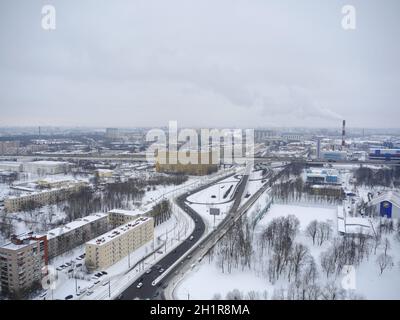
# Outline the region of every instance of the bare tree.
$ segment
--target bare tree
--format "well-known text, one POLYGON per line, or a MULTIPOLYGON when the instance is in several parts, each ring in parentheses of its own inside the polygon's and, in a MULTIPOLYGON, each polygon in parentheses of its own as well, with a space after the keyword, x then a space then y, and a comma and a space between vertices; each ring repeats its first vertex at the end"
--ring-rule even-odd
POLYGON ((379 255, 376 261, 380 269, 380 274, 382 274, 385 269, 389 267, 390 269, 393 265, 393 258, 389 255, 387 255, 383 253, 379 255))
POLYGON ((311 238, 313 242, 313 246, 315 243, 315 239, 317 234, 318 226, 318 221, 316 220, 314 220, 310 222, 306 228, 306 230, 305 231, 307 236, 311 237, 311 238))

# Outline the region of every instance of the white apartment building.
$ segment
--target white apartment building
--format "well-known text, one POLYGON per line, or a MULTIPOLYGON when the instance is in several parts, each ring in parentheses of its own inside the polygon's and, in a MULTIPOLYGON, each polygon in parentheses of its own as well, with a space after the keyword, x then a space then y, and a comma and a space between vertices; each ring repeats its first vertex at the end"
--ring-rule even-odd
POLYGON ((130 253, 136 250, 148 242, 153 240, 154 236, 154 225, 153 218, 147 217, 140 217, 135 220, 121 226, 101 236, 86 243, 86 255, 85 262, 88 270, 105 269, 119 261, 130 253))

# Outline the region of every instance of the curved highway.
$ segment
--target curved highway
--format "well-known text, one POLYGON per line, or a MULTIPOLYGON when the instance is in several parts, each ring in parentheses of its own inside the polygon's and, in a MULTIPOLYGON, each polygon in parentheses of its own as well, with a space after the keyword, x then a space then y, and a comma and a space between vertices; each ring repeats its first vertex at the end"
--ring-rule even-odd
POLYGON ((186 193, 177 198, 177 203, 193 220, 195 224, 195 227, 191 234, 180 244, 172 251, 170 252, 149 269, 138 279, 129 286, 118 298, 122 300, 145 299, 160 299, 162 290, 165 285, 162 280, 154 286, 153 281, 157 279, 163 272, 163 270, 166 270, 190 249, 194 246, 203 235, 205 231, 205 225, 202 219, 198 213, 185 204, 186 198, 193 194, 198 192, 235 174, 232 174, 219 179, 197 189, 186 193), (139 283, 143 283, 140 288, 137 287, 139 283))

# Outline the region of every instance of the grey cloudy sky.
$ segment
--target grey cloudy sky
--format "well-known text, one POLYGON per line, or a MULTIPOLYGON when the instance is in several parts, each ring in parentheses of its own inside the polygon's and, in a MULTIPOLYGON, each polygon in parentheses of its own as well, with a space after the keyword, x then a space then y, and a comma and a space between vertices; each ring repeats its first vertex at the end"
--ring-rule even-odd
POLYGON ((1 0, 0 5, 0 125, 156 126, 167 125, 168 120, 176 120, 183 126, 241 126, 245 127, 268 126, 298 126, 339 127, 342 117, 352 127, 399 127, 400 111, 400 1, 396 0, 195 0, 46 0, 1 0), (347 4, 355 5, 357 16, 357 29, 346 32, 341 26, 342 6, 347 4), (55 5, 57 28, 53 31, 44 31, 41 27, 41 9, 44 4, 55 5))

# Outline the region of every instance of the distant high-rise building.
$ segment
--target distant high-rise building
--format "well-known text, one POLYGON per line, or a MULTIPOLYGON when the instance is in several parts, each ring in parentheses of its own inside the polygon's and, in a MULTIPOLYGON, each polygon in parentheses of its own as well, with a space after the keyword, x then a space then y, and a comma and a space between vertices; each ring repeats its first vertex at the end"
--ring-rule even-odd
POLYGON ((321 138, 317 138, 317 144, 316 155, 317 159, 320 159, 321 145, 321 138))
POLYGON ((118 139, 119 137, 119 132, 118 128, 107 128, 106 131, 105 137, 109 139, 118 139))

